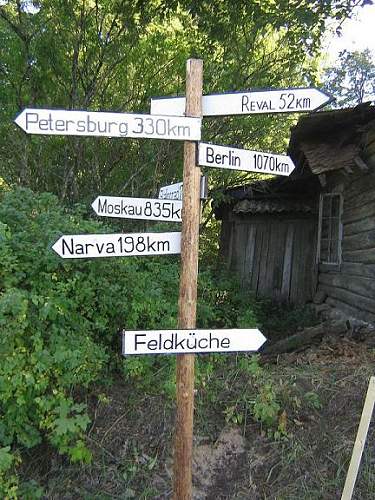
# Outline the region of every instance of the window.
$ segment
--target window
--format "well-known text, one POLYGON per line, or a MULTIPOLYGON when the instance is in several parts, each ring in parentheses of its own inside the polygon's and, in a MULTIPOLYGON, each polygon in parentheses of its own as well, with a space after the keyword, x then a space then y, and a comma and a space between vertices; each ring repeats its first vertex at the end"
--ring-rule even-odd
POLYGON ((317 258, 319 263, 328 264, 335 264, 337 265, 341 263, 341 250, 342 228, 341 218, 342 210, 342 194, 333 193, 329 194, 322 194, 320 198, 319 213, 319 229, 317 258))

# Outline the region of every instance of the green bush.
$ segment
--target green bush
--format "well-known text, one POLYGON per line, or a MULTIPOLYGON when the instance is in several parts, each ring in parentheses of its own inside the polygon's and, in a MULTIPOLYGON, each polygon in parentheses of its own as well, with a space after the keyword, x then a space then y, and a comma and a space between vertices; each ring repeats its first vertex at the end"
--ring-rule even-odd
POLYGON ((135 258, 123 259, 63 260, 54 253, 51 247, 61 234, 112 232, 101 223, 84 220, 79 210, 65 210, 54 196, 46 193, 37 195, 26 189, 16 189, 2 194, 0 201, 0 361, 0 448, 14 450, 18 447, 32 447, 46 439, 73 460, 90 460, 90 455, 84 446, 83 435, 89 421, 85 405, 76 401, 74 395, 77 388, 87 387, 101 376, 109 361, 120 352, 118 330, 125 325, 129 328, 146 328, 174 326, 177 305, 176 301, 178 273, 178 260, 151 259, 147 261, 135 258))
MULTIPOLYGON (((157 388, 156 372, 162 374, 164 387, 169 391, 173 389, 174 357, 132 357, 125 359, 120 357, 120 329, 150 329, 173 328, 177 326, 179 278, 179 257, 83 259, 63 260, 50 248, 62 234, 103 233, 115 231, 100 222, 84 219, 82 207, 65 209, 55 196, 47 193, 35 194, 29 190, 18 188, 1 194, 0 203, 0 447, 3 451, 4 463, 9 469, 7 495, 16 495, 17 486, 12 471, 18 462, 17 449, 24 447, 30 448, 46 440, 72 460, 89 461, 91 456, 84 444, 84 434, 89 422, 86 406, 76 399, 77 389, 85 388, 103 376, 103 371, 118 365, 118 359, 126 376, 147 386, 157 388)), ((237 282, 232 279, 216 276, 209 270, 200 270, 199 277, 198 327, 215 328, 255 326, 254 314, 249 306, 250 296, 240 295, 237 282)))

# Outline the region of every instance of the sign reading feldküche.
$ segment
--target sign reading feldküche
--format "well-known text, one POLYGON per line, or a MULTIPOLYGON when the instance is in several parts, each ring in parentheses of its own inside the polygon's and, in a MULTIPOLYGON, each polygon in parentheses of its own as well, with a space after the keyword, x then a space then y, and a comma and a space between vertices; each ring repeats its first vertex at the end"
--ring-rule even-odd
MULTIPOLYGON (((321 90, 309 87, 311 88, 295 88, 271 90, 262 90, 231 92, 219 94, 206 95, 202 97, 202 112, 203 116, 218 116, 250 114, 275 113, 307 112, 316 110, 334 100, 329 94, 321 90)), ((151 114, 160 115, 167 115, 184 116, 185 112, 185 97, 165 97, 151 99, 151 114)))
POLYGON ((54 244, 52 248, 59 256, 65 259, 74 258, 121 257, 127 256, 146 255, 179 254, 181 250, 181 232, 167 232, 164 233, 97 234, 67 235, 61 236, 54 244))
POLYGON ((153 220, 175 222, 181 222, 181 214, 182 202, 178 200, 164 200, 141 198, 102 196, 98 196, 91 205, 98 217, 99 216, 125 218, 132 219, 153 220))
POLYGON ((198 161, 199 165, 213 167, 247 171, 285 176, 289 176, 295 167, 292 159, 288 156, 241 149, 204 143, 199 143, 198 161))
POLYGON ((26 108, 15 119, 16 124, 28 134, 59 135, 92 136, 115 137, 148 138, 183 140, 201 140, 201 118, 166 116, 160 116, 140 114, 84 111, 26 108))
POLYGON ((122 333, 122 355, 151 354, 171 354, 194 353, 256 351, 262 346, 266 339, 258 329, 246 329, 200 330, 195 329, 191 330, 164 330, 142 331, 130 331, 124 330, 122 333))

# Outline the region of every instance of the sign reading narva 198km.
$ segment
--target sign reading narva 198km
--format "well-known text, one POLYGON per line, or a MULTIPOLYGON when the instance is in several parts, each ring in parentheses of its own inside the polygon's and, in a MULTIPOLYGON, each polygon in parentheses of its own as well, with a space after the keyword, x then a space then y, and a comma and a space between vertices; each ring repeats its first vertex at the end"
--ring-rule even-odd
POLYGON ((25 109, 15 118, 15 123, 28 134, 59 135, 90 136, 145 138, 184 140, 201 140, 201 118, 166 116, 161 116, 125 113, 78 111, 70 110, 37 109, 25 109))
POLYGON ((140 198, 122 197, 102 196, 98 196, 91 205, 98 216, 148 220, 154 220, 176 222, 181 222, 181 214, 182 202, 178 200, 167 200, 140 198))
POLYGON ((167 354, 199 353, 220 352, 256 351, 262 346, 266 339, 262 333, 257 329, 233 329, 211 330, 165 330, 143 331, 123 331, 122 336, 122 355, 167 354))
POLYGON ((167 232, 165 233, 140 233, 118 234, 102 234, 64 235, 59 238, 52 247, 57 254, 64 259, 75 258, 120 257, 128 256, 147 255, 179 254, 181 246, 181 232, 167 232))
POLYGON ((203 143, 199 143, 199 152, 198 161, 199 165, 213 167, 247 171, 285 176, 289 176, 295 168, 293 161, 289 156, 240 149, 203 143))
MULTIPOLYGON (((202 116, 219 116, 249 114, 305 112, 313 111, 327 104, 333 100, 332 96, 321 90, 314 88, 294 88, 289 89, 267 90, 242 91, 202 96, 202 116)), ((168 115, 183 116, 185 112, 185 97, 163 97, 151 99, 151 114, 156 115, 168 115)))

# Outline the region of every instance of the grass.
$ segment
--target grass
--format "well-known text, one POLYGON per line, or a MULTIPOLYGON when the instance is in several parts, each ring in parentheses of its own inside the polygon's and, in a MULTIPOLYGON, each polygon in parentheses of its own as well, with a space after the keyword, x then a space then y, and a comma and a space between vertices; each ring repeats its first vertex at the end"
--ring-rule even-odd
MULTIPOLYGON (((279 356, 277 363, 261 364, 254 355, 197 356, 197 371, 194 433, 197 445, 214 447, 221 432, 228 426, 236 426, 246 441, 246 458, 229 470, 219 469, 217 480, 210 489, 208 498, 265 500, 331 500, 340 499, 370 377, 373 373, 375 352, 346 338, 325 340, 320 346, 310 348, 303 353, 279 356)), ((150 377, 150 387, 120 378, 96 389, 88 400, 93 418, 87 442, 93 453, 93 462, 89 465, 73 465, 50 450, 40 449, 28 457, 28 467, 24 460, 24 480, 34 479, 43 486, 46 498, 53 500, 69 498, 98 499, 170 499, 174 418, 174 404, 168 392, 159 390, 156 381, 150 377)), ((352 500, 370 500, 375 498, 374 440, 375 430, 372 424, 352 500)))

